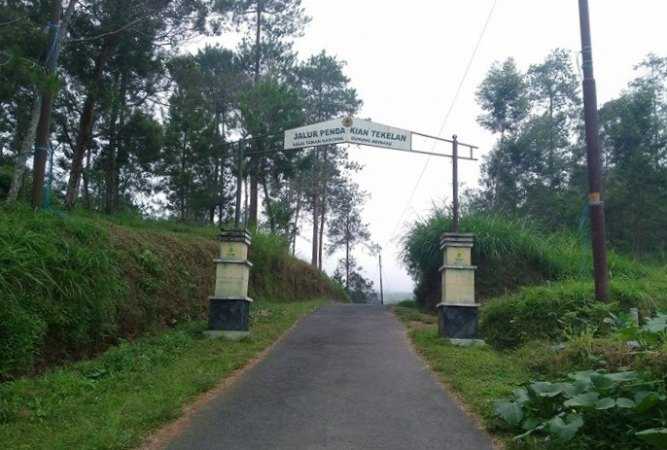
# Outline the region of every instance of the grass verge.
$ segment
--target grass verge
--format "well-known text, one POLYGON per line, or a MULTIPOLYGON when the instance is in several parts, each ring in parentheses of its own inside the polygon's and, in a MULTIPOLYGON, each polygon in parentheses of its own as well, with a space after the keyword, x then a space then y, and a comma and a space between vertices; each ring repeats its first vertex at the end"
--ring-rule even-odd
POLYGON ((13 449, 130 449, 140 444, 146 435, 163 424, 180 416, 183 406, 200 394, 211 389, 225 377, 243 366, 274 342, 300 318, 315 310, 323 301, 309 301, 296 303, 281 303, 259 302, 252 305, 252 337, 240 342, 207 339, 203 335, 205 322, 192 322, 157 336, 141 338, 115 347, 95 359, 61 368, 36 378, 26 378, 0 384, 0 448, 13 449))
MULTIPOLYGON (((215 268, 213 261, 220 252, 214 227, 197 227, 171 222, 96 215, 88 213, 34 212, 26 207, 6 208, 0 206, 0 382, 40 373, 59 364, 90 358, 125 339, 130 340, 207 317, 208 297, 214 292, 215 268)), ((300 301, 313 298, 345 298, 344 290, 320 271, 288 254, 286 243, 281 238, 257 232, 254 236, 249 258, 253 265, 249 287, 250 298, 275 302, 300 301)))
MULTIPOLYGON (((514 389, 529 381, 532 375, 531 369, 526 365, 524 355, 517 352, 499 352, 488 346, 472 347, 465 348, 453 345, 438 336, 437 324, 433 315, 421 313, 417 309, 406 305, 394 307, 395 314, 406 326, 412 342, 416 349, 442 381, 459 399, 464 405, 465 409, 479 418, 486 429, 492 432, 497 431, 493 411, 493 402, 501 398, 508 397, 514 389)), ((495 436, 497 440, 512 448, 511 436, 500 433, 495 436)))

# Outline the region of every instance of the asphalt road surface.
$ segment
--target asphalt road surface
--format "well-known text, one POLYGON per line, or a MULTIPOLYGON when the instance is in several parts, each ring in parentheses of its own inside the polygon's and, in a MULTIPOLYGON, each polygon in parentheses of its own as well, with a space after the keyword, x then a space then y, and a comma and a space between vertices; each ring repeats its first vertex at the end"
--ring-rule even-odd
POLYGON ((431 373, 410 347, 403 327, 386 307, 336 304, 327 306, 306 318, 256 366, 251 369, 219 396, 198 411, 187 429, 169 445, 168 449, 226 449, 233 450, 260 449, 309 450, 394 449, 483 450, 492 449, 491 438, 476 428, 474 424, 446 394, 431 373))

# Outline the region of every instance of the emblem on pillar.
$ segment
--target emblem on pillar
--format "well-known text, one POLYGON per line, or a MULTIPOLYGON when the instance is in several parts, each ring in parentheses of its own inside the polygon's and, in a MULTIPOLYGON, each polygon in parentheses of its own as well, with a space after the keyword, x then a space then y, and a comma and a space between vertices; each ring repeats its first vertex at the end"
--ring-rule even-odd
POLYGON ((460 340, 473 340, 477 338, 477 331, 479 306, 476 302, 475 293, 475 275, 476 267, 471 264, 472 258, 472 250, 474 243, 474 235, 461 233, 445 233, 441 239, 441 248, 444 254, 443 265, 440 269, 442 282, 442 296, 441 303, 437 305, 439 316, 439 331, 441 336, 451 339, 460 340))
POLYGON ((206 333, 212 337, 225 337, 231 339, 240 339, 249 335, 249 321, 250 305, 253 301, 248 296, 248 288, 250 272, 252 265, 248 260, 248 253, 251 243, 251 236, 246 230, 233 230, 231 231, 224 231, 219 235, 220 245, 220 258, 214 260, 216 267, 216 274, 215 295, 209 298, 209 329, 206 333))

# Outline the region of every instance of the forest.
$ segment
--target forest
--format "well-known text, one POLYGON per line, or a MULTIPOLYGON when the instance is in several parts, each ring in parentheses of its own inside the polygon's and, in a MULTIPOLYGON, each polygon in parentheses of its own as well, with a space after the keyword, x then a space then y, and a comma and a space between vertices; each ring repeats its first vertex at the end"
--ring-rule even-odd
MULTIPOLYGON (((306 57, 297 54, 293 42, 306 33, 310 18, 299 0, 4 0, 0 9, 0 199, 3 203, 88 210, 106 214, 137 214, 202 224, 231 224, 236 207, 236 176, 240 163, 243 168, 241 211, 244 223, 283 237, 294 253, 298 235, 311 242, 311 264, 322 269, 324 257, 344 248, 346 256, 342 271, 347 281, 356 269, 351 252, 370 235, 361 215, 366 196, 351 176, 362 167, 350 160, 344 146, 327 146, 295 152, 282 151, 282 130, 357 113, 363 104, 346 73, 344 61, 323 51, 306 57)), ((579 73, 570 51, 557 48, 523 71, 512 58, 493 64, 476 94, 482 113, 478 123, 498 136, 496 144, 484 160, 479 187, 465 192, 468 213, 483 211, 536 222, 546 231, 584 232, 587 228, 585 147, 579 73)), ((641 257, 660 258, 665 251, 667 210, 666 103, 667 58, 649 55, 636 66, 636 77, 619 96, 601 105, 600 112, 608 238, 613 248, 641 257)))
POLYGON ((310 236, 313 265, 321 269, 325 256, 345 247, 345 281, 354 269, 350 251, 368 232, 360 216, 365 195, 350 177, 361 168, 349 160, 345 148, 325 147, 297 152, 283 152, 281 131, 309 123, 355 114, 363 104, 345 73, 345 62, 324 52, 301 58, 294 49, 294 40, 303 35, 310 19, 299 0, 3 0, 0 13, 0 202, 32 205, 33 209, 55 207, 68 210, 87 210, 105 214, 129 214, 174 219, 191 224, 230 224, 235 218, 238 164, 243 168, 241 207, 244 223, 283 237, 294 253, 298 233, 310 236))
MULTIPOLYGON (((529 218, 547 232, 570 231, 587 236, 588 224, 586 154, 580 74, 574 63, 577 57, 564 49, 555 49, 544 60, 522 71, 511 58, 492 66, 477 92, 478 103, 483 111, 477 122, 497 136, 496 145, 484 161, 480 189, 467 192, 467 204, 471 211, 495 213, 515 218, 529 218)), ((635 67, 636 77, 619 96, 601 105, 599 111, 603 166, 603 179, 608 241, 615 250, 645 258, 663 258, 667 242, 667 68, 667 58, 649 55, 635 67)))

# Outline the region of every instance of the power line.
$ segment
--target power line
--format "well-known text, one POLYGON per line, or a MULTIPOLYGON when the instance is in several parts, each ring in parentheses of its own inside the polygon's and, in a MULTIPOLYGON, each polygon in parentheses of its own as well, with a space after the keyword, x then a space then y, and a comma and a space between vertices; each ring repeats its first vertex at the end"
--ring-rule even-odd
MULTIPOLYGON (((461 93, 462 89, 469 74, 482 42, 497 6, 498 0, 494 0, 488 15, 479 36, 462 78, 457 88, 456 92, 437 135, 440 136, 443 132, 447 124, 461 93)), ((413 199, 431 160, 431 155, 426 160, 422 170, 412 191, 408 201, 401 214, 395 226, 391 236, 390 241, 395 239, 398 229, 401 226, 406 213, 411 206, 413 199)), ((432 148, 434 151, 436 144, 434 141, 432 148)))

